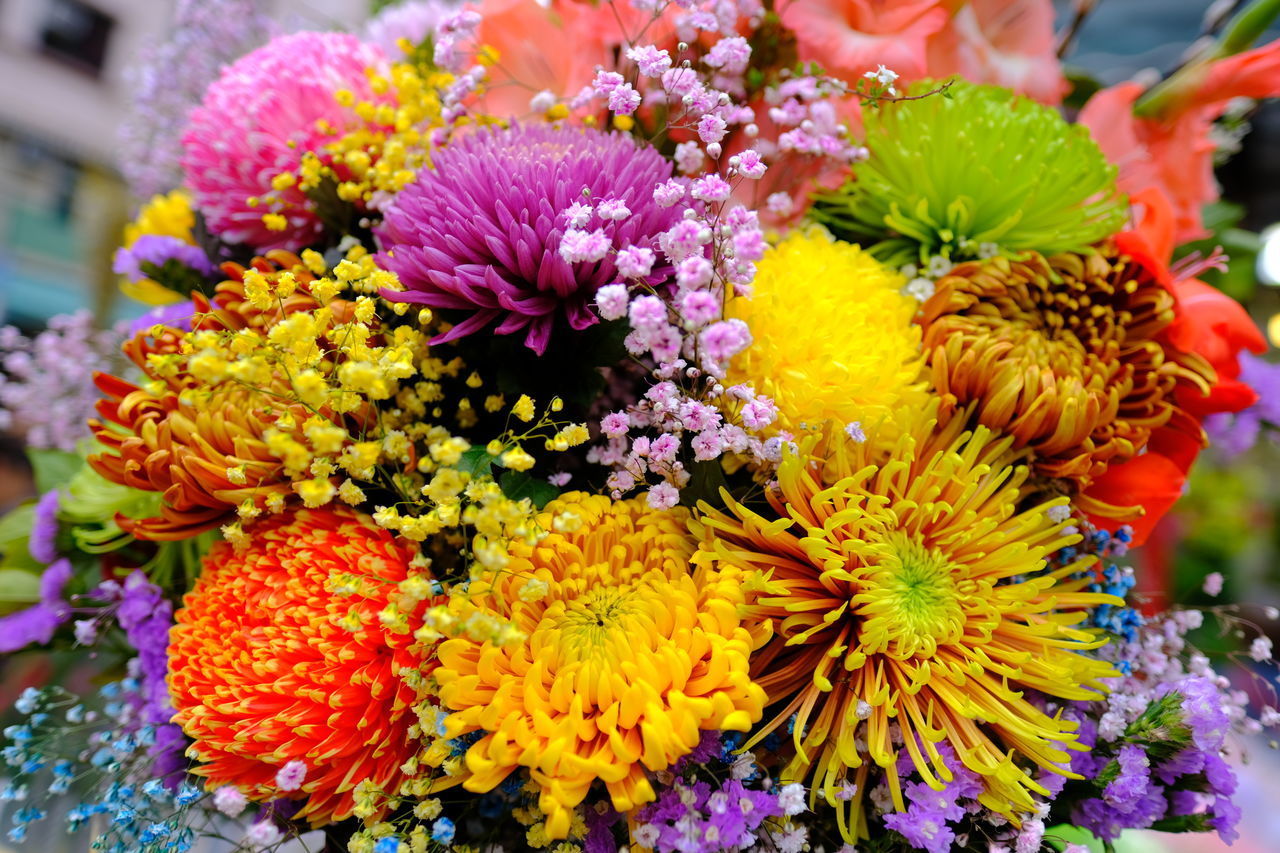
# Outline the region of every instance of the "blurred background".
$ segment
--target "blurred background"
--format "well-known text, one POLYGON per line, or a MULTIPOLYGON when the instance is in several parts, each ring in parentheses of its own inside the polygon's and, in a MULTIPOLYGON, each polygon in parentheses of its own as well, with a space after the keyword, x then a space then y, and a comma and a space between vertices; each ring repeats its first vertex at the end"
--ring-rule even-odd
MULTIPOLYGON (((57 315, 83 310, 103 329, 145 310, 122 297, 110 258, 141 199, 131 197, 120 164, 136 108, 127 93, 136 90, 141 59, 170 37, 176 6, 174 0, 0 0, 0 305, 0 321, 32 336, 57 315)), ((1218 447, 1199 458, 1187 497, 1134 559, 1147 594, 1209 608, 1238 603, 1240 615, 1280 640, 1274 608, 1280 608, 1280 448, 1271 437, 1278 415, 1264 412, 1250 418, 1229 418, 1215 425, 1218 447), (1224 591, 1214 598, 1203 591, 1205 577, 1216 571, 1224 577, 1224 591)), ((1218 172, 1224 199, 1207 218, 1216 235, 1201 250, 1221 245, 1231 258, 1231 271, 1204 276, 1246 306, 1274 347, 1280 344, 1280 104, 1241 103, 1221 125, 1220 149, 1233 156, 1218 172)), ((1060 30, 1069 29, 1082 5, 1094 7, 1079 27, 1067 60, 1085 92, 1131 78, 1152 81, 1176 67, 1214 15, 1236 4, 1203 0, 1056 0, 1060 30)), ((253 30, 258 20, 273 19, 279 31, 309 28, 359 28, 372 12, 369 0, 219 0, 206 6, 250 8, 265 17, 212 23, 209 39, 237 37, 247 52, 270 34, 253 30)), ((1280 852, 1280 762, 1265 740, 1251 746, 1251 763, 1243 772, 1244 835, 1233 850, 1280 852)), ((1258 668, 1242 651, 1235 625, 1210 618, 1193 640, 1201 649, 1233 659, 1232 678, 1261 704, 1275 705, 1275 672, 1258 668)), ((0 437, 0 505, 7 506, 31 493, 31 485, 17 449, 0 437)), ((1205 851, 1225 848, 1214 838, 1134 835, 1118 846, 1129 851, 1205 851)), ((1268 411, 1280 409, 1280 378, 1272 349, 1253 370, 1268 411)), ((144 81, 162 103, 167 80, 144 81)), ((51 840, 35 844, 26 849, 57 850, 51 840)))

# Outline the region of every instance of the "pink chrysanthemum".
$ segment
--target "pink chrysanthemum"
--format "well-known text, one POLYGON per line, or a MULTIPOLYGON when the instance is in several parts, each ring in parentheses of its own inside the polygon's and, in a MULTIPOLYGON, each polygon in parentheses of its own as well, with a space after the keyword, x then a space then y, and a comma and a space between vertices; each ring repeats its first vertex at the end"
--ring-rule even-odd
MULTIPOLYGON (((525 333, 525 344, 536 352, 545 352, 557 319, 563 317, 575 331, 585 328, 598 320, 589 305, 597 289, 620 278, 614 260, 616 250, 629 246, 656 248, 656 236, 674 224, 679 212, 653 202, 654 187, 671 177, 672 165, 651 148, 638 145, 628 136, 594 130, 516 126, 505 130, 483 131, 454 143, 433 157, 433 166, 398 195, 377 235, 384 250, 381 263, 397 274, 407 290, 386 297, 466 314, 438 341, 452 340, 494 325, 495 334, 525 333), (611 200, 621 201, 627 212, 620 220, 584 213, 576 223, 564 212, 576 203, 590 207, 611 200), (568 242, 562 238, 577 225, 568 242)), ((646 281, 657 284, 669 274, 669 267, 656 267, 646 281)))
POLYGON ((303 32, 279 37, 228 66, 206 92, 202 104, 193 110, 183 140, 182 165, 190 188, 211 232, 230 243, 245 243, 258 250, 297 249, 314 242, 323 227, 311 201, 296 187, 274 192, 271 182, 277 174, 296 171, 304 151, 317 151, 333 137, 320 130, 326 124, 340 132, 353 129, 359 119, 335 100, 335 92, 347 88, 361 101, 374 98, 365 69, 387 70, 387 60, 380 50, 348 34, 303 32), (265 212, 283 213, 287 223, 285 230, 269 230, 262 220, 265 212), (250 205, 249 199, 270 194, 281 202, 272 208, 250 205))

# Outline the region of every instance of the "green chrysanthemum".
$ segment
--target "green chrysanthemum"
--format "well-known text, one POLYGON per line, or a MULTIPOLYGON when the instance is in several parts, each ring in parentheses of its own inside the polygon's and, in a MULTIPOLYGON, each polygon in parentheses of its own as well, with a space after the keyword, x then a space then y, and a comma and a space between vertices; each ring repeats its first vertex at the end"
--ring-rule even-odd
POLYGON ((814 215, 842 238, 868 245, 875 256, 893 266, 919 261, 938 255, 957 260, 976 257, 985 243, 1008 253, 1031 249, 1047 254, 1081 249, 1120 230, 1126 218, 1126 203, 1115 187, 1116 168, 1109 164, 1084 127, 1068 124, 1056 110, 997 87, 955 82, 943 93, 897 103, 864 113, 869 160, 857 167, 855 180, 815 200, 814 215))

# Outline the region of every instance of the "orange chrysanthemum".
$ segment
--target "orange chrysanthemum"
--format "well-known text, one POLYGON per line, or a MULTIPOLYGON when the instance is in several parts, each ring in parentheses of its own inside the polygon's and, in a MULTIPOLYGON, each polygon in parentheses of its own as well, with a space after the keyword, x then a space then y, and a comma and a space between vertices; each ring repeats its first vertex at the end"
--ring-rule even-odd
POLYGON ((1035 475, 1060 482, 1055 489, 1076 496, 1111 465, 1141 453, 1153 430, 1169 424, 1199 438, 1200 424, 1179 407, 1173 393, 1180 383, 1208 390, 1214 371, 1204 359, 1171 346, 1163 334, 1175 318, 1175 296, 1145 267, 1111 243, 1090 254, 1062 254, 1047 258, 1031 252, 1018 260, 1003 258, 960 264, 938 282, 935 294, 923 305, 924 348, 935 386, 946 406, 962 408, 974 402, 976 422, 1012 437, 1015 448, 1029 448, 1035 475))
POLYGON ((232 385, 184 397, 197 384, 189 374, 161 375, 149 357, 178 353, 184 332, 166 327, 154 338, 148 333, 139 334, 124 345, 124 354, 161 388, 158 393, 105 373, 93 377, 104 398, 96 405, 102 420, 89 423, 104 451, 89 457, 89 463, 108 480, 137 489, 162 493, 161 516, 141 519, 116 518, 121 528, 144 540, 183 540, 235 517, 235 508, 248 501, 261 511, 274 494, 281 500, 292 493, 290 481, 284 474, 284 462, 269 450, 263 434, 281 422, 293 424, 287 431, 297 438, 309 413, 304 406, 264 391, 232 385))
POLYGON ((1082 609, 1119 599, 1081 591, 1087 581, 1069 579, 1093 558, 1048 573, 1044 557, 1078 540, 1046 512, 1065 498, 1019 512, 1026 467, 1014 467, 1009 440, 980 427, 974 433, 964 432, 964 415, 939 424, 934 403, 925 411, 901 409, 896 425, 876 425, 861 444, 834 430, 820 455, 817 435, 783 458, 765 516, 727 498, 727 513, 702 505, 702 544, 694 565, 740 575, 753 594, 745 617, 772 638, 752 658, 752 678, 765 689, 777 714, 747 742, 749 747, 794 715, 794 756, 781 773, 784 783, 812 779, 813 804, 821 791, 849 841, 866 831, 859 798, 847 804, 838 792, 850 781, 865 792, 870 760, 884 770, 897 810, 903 809, 897 757, 904 748, 922 779, 936 789, 952 777, 935 744, 948 741, 963 764, 985 780, 981 802, 1008 817, 1034 810, 1031 792, 1047 793, 1033 776, 1035 765, 1067 776, 1068 749, 1077 749, 1073 724, 1040 710, 1025 694, 1028 689, 1063 699, 1097 699, 1100 678, 1113 674, 1108 664, 1082 653, 1102 645, 1093 632, 1074 627, 1086 617, 1082 609))
MULTIPOLYGON (((152 381, 141 387, 113 375, 97 374, 93 380, 105 397, 96 405, 102 420, 89 423, 104 451, 88 459, 101 476, 122 485, 163 494, 160 517, 140 519, 117 518, 121 528, 142 539, 181 540, 234 519, 236 508, 249 504, 259 513, 274 500, 280 506, 295 494, 283 460, 268 447, 266 436, 271 429, 299 442, 312 411, 297 400, 287 379, 277 375, 260 388, 228 382, 205 387, 190 371, 190 356, 183 330, 163 326, 140 333, 125 343, 123 353, 152 381)), ((245 267, 228 262, 222 266, 229 279, 217 285, 213 299, 192 294, 194 330, 233 333, 246 329, 263 333, 289 315, 319 308, 317 300, 300 288, 264 309, 254 307, 245 296, 245 267)), ((301 284, 314 279, 296 255, 276 250, 251 264, 270 281, 285 273, 301 284)), ((337 299, 327 306, 336 319, 349 319, 351 304, 337 299)), ((359 422, 360 412, 347 416, 359 422)))
POLYGON ((384 628, 378 614, 397 597, 397 583, 409 577, 416 546, 376 526, 371 519, 348 509, 298 510, 255 523, 247 547, 239 551, 219 542, 204 560, 201 575, 176 615, 168 652, 170 691, 178 722, 194 743, 188 754, 202 762, 192 772, 207 778, 209 786, 233 785, 257 801, 292 795, 278 791, 274 775, 288 761, 302 761, 308 769, 300 793, 308 798, 299 814, 316 824, 343 819, 354 812, 353 788, 364 779, 378 790, 395 794, 406 777, 401 766, 418 752, 409 730, 417 719, 412 706, 421 697, 400 678, 401 669, 422 670, 425 660, 411 633, 422 624, 418 617, 384 628), (356 584, 356 594, 343 596, 332 590, 339 584, 356 584))
POLYGON ((541 789, 539 803, 550 839, 566 837, 574 810, 598 779, 604 782, 615 808, 625 813, 655 797, 647 771, 662 771, 695 748, 703 730, 747 730, 762 714, 764 694, 748 677, 749 634, 739 623, 740 588, 711 571, 690 572, 689 559, 697 543, 686 530, 687 511, 653 511, 637 500, 613 502, 605 497, 573 492, 549 504, 540 522, 549 529, 558 515, 562 531, 574 517, 580 525, 574 532, 551 533, 535 546, 513 541, 510 562, 503 570, 484 573, 452 601, 461 619, 479 616, 511 622, 526 638, 506 645, 462 636, 438 646, 441 705, 454 712, 445 721, 446 736, 485 732, 466 752, 467 790, 489 792, 518 767, 525 766, 541 789))

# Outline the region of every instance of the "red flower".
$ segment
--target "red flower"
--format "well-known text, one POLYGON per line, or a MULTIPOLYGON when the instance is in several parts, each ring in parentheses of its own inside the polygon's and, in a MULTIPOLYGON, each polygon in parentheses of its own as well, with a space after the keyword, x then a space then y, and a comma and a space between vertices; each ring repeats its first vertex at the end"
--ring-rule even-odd
MULTIPOLYGON (((1169 201, 1155 188, 1146 188, 1133 196, 1140 214, 1135 230, 1118 235, 1117 242, 1124 252, 1146 267, 1175 297, 1175 321, 1162 333, 1166 344, 1183 352, 1197 354, 1212 367, 1216 378, 1208 389, 1183 381, 1174 391, 1178 406, 1169 422, 1152 433, 1144 454, 1112 466, 1083 493, 1089 500, 1119 508, 1141 506, 1144 511, 1140 517, 1128 519, 1135 531, 1134 544, 1141 544, 1182 493, 1187 472, 1205 442, 1200 422, 1207 414, 1238 411, 1255 403, 1258 394, 1239 379, 1239 353, 1243 349, 1261 353, 1267 347, 1264 338, 1241 304, 1194 277, 1175 280, 1168 267, 1174 239, 1174 218, 1169 201)), ((1090 520, 1102 527, 1113 526, 1116 514, 1094 515, 1090 520)))

